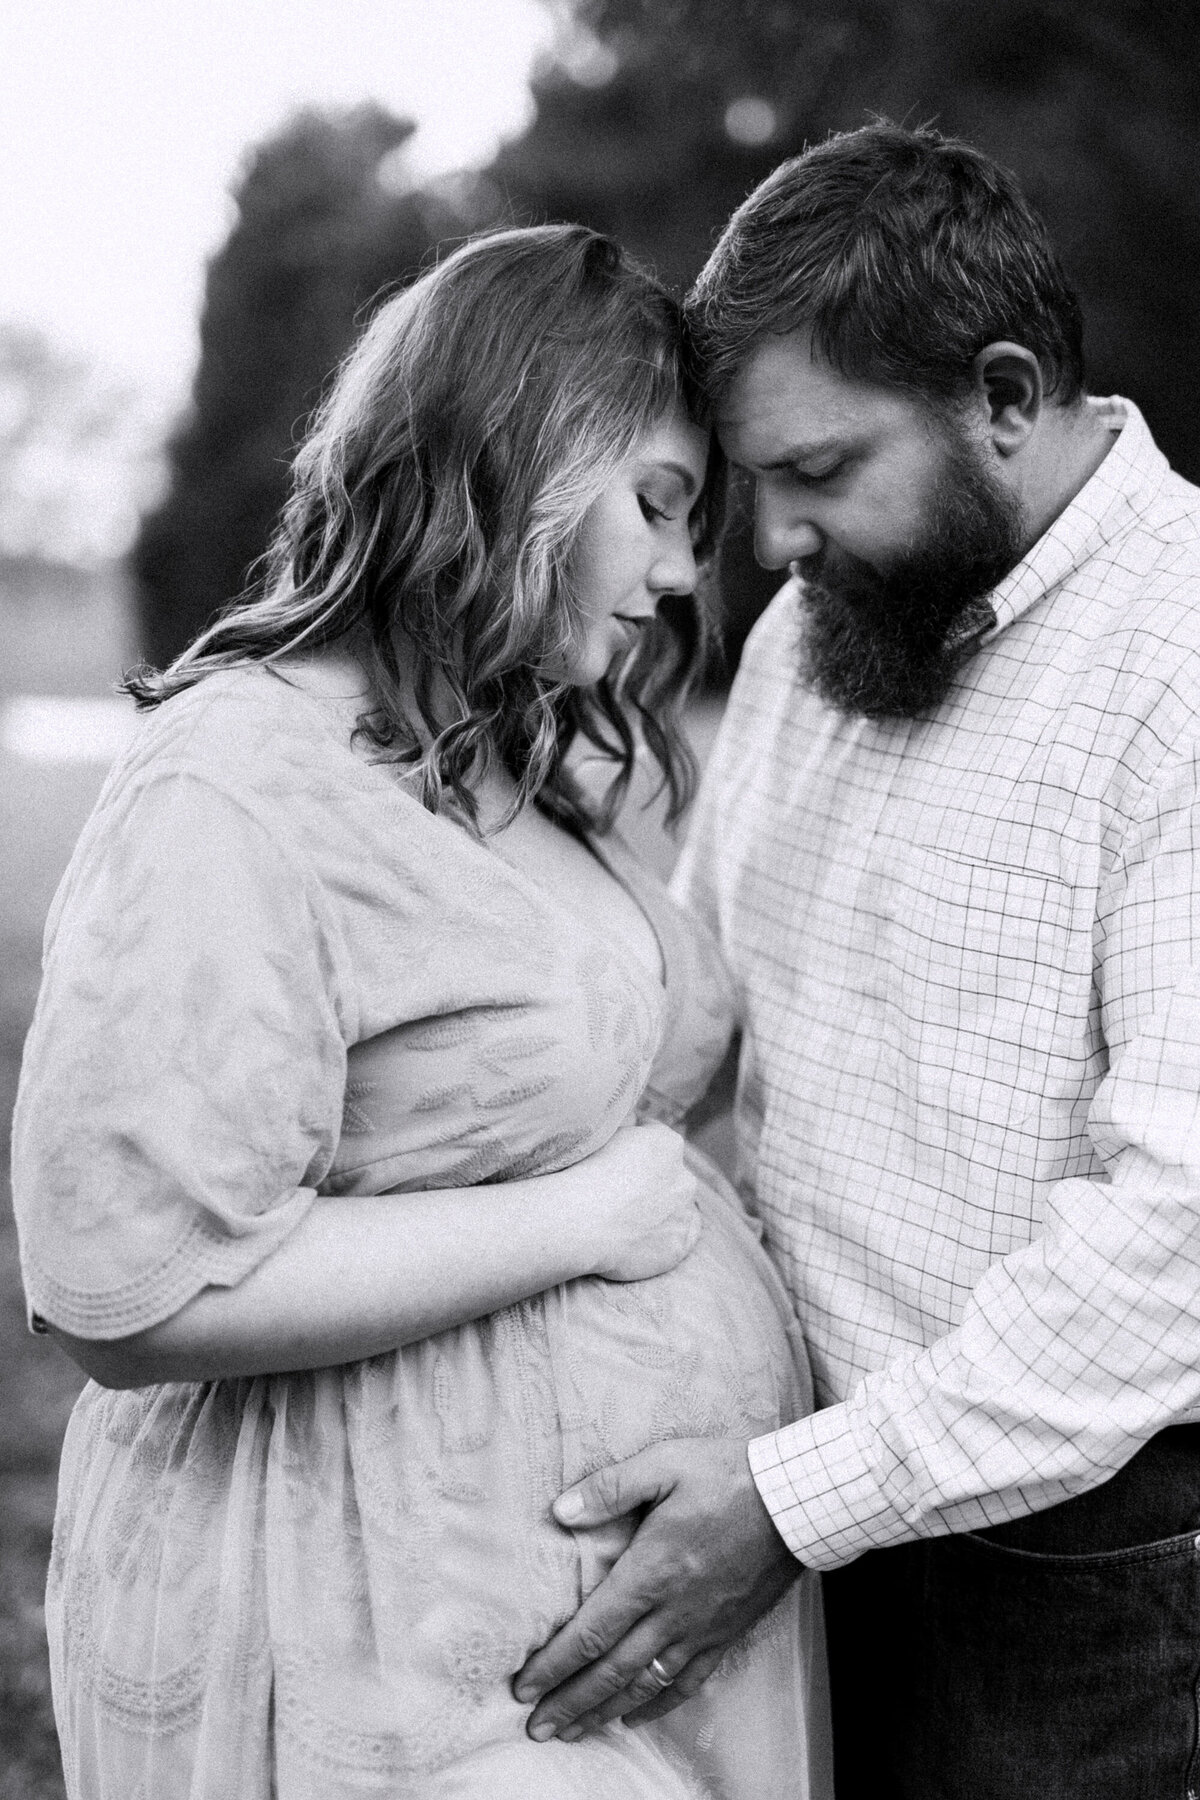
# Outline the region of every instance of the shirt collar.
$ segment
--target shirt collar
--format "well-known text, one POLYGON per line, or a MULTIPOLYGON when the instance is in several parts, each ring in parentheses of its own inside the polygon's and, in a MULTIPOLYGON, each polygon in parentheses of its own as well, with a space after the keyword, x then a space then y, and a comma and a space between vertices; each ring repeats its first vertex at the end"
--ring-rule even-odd
POLYGON ((1170 468, 1167 460, 1155 445, 1144 417, 1131 401, 1115 395, 1109 398, 1091 398, 1086 402, 1115 433, 1114 442, 1101 464, 1050 527, 988 597, 995 622, 979 641, 987 643, 1081 565, 1121 533, 1152 504, 1170 468))

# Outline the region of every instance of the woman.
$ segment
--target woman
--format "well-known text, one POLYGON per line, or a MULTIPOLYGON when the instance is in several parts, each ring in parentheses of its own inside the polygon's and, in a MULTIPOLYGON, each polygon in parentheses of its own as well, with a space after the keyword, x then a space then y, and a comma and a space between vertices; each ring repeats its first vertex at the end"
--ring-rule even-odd
POLYGON ((742 1799, 803 1793, 812 1597, 796 1588, 701 1692, 659 1725, 537 1746, 526 1737, 510 1677, 601 1576, 621 1542, 556 1526, 549 1502, 587 1469, 664 1435, 763 1431, 806 1403, 780 1286, 727 1185, 669 1130, 706 1085, 730 1032, 730 994, 714 950, 605 834, 634 766, 633 713, 679 810, 690 774, 673 711, 698 652, 695 546, 709 543, 716 507, 706 434, 693 422, 673 303, 604 238, 557 226, 472 242, 381 309, 341 373, 303 450, 260 598, 234 608, 167 672, 131 682, 149 718, 103 793, 56 901, 16 1122, 17 1203, 29 1302, 90 1375, 65 1443, 48 1604, 57 1715, 72 1800, 336 1800, 346 1795, 742 1799), (606 797, 590 804, 566 756, 581 741, 612 764, 606 797))

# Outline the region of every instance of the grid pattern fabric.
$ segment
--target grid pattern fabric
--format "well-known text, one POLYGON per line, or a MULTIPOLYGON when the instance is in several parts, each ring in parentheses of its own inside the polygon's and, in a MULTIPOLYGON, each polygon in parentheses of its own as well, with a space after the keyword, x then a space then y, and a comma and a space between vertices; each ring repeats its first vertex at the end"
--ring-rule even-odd
POLYGON ((798 601, 789 583, 754 630, 710 763, 676 888, 717 929, 740 988, 745 1034, 737 1104, 739 1177, 788 1283, 811 1350, 821 1411, 751 1445, 751 1463, 764 1498, 795 1555, 813 1567, 836 1567, 872 1547, 993 1524, 1054 1503, 1103 1481, 1164 1425, 1200 1419, 1200 491, 1171 472, 1135 406, 1094 400, 1115 438, 1100 468, 991 598, 995 619, 940 708, 917 720, 870 721, 841 714, 810 693, 797 675, 798 601))

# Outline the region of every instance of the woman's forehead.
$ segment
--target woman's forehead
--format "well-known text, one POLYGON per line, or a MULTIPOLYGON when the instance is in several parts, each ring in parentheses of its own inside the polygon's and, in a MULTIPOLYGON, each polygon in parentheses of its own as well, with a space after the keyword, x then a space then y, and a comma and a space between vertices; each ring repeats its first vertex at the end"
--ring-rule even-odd
POLYGON ((710 439, 709 432, 689 419, 680 407, 666 414, 649 429, 635 447, 631 460, 642 472, 661 471, 679 478, 682 485, 692 493, 698 493, 703 484, 707 463, 710 439))

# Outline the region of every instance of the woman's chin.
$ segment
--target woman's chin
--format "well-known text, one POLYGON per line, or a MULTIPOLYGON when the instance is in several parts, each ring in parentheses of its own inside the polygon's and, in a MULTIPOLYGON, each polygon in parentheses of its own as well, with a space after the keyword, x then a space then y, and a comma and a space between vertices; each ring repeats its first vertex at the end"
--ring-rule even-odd
POLYGON ((605 677, 615 680, 637 647, 639 636, 637 632, 613 621, 606 630, 563 657, 554 667, 546 669, 551 678, 574 688, 593 687, 605 677))
POLYGON ((623 645, 619 649, 611 650, 607 646, 600 650, 590 650, 564 664, 560 679, 568 686, 581 689, 596 686, 606 675, 615 676, 629 652, 627 646, 623 645))

